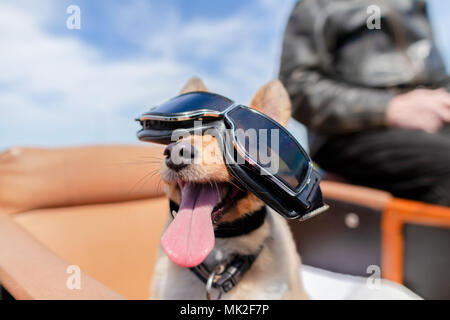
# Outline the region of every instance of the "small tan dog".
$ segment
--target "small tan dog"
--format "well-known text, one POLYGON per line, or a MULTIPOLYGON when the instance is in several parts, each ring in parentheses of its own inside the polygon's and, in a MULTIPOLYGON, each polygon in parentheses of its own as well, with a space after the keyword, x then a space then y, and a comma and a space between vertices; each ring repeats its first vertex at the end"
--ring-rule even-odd
MULTIPOLYGON (((193 163, 180 168, 172 166, 166 159, 161 168, 161 177, 165 185, 165 191, 170 200, 177 204, 180 209, 174 220, 170 214, 167 228, 161 240, 165 250, 160 250, 151 287, 151 299, 205 299, 206 295, 205 282, 201 281, 190 269, 179 264, 194 265, 201 262, 210 270, 215 270, 216 266, 226 261, 233 255, 257 255, 254 261, 235 287, 222 295, 222 299, 307 299, 300 277, 300 261, 291 232, 284 218, 279 214, 268 208, 264 219, 259 226, 250 232, 236 237, 214 238, 214 232, 211 241, 205 233, 212 229, 208 224, 208 219, 201 216, 209 215, 209 223, 216 230, 224 225, 229 225, 246 218, 263 209, 264 203, 251 193, 240 189, 227 171, 218 142, 212 139, 202 139, 200 147, 215 151, 207 153, 218 158, 207 163, 193 163), (215 186, 220 192, 215 201, 215 206, 208 209, 195 207, 208 192, 209 186, 215 186), (193 201, 194 208, 185 209, 188 197, 198 197, 193 201), (173 239, 178 241, 175 245, 173 239), (165 252, 170 252, 170 257, 165 252)), ((278 81, 272 81, 260 88, 252 100, 250 106, 270 116, 285 126, 291 114, 290 99, 283 85, 278 81)), ((201 80, 193 78, 185 86, 181 93, 195 91, 208 91, 201 80)), ((167 146, 165 153, 167 157, 174 144, 196 145, 194 135, 167 146)))

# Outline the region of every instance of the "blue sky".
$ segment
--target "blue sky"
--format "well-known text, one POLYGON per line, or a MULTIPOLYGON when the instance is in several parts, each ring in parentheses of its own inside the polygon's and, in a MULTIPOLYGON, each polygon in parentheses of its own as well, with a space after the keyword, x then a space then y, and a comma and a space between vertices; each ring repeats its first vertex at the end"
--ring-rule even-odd
MULTIPOLYGON (((244 1, 180 0, 69 0, 0 0, 0 114, 0 149, 16 145, 53 146, 106 143, 136 143, 135 133, 138 127, 132 119, 148 108, 175 95, 190 76, 201 76, 211 89, 244 103, 248 102, 260 85, 277 76, 281 40, 287 18, 295 0, 248 0, 244 1), (76 3, 81 9, 81 30, 66 29, 66 7, 76 3)), ((430 9, 437 40, 448 64, 450 64, 450 40, 447 34, 450 17, 450 1, 432 0, 430 9)))

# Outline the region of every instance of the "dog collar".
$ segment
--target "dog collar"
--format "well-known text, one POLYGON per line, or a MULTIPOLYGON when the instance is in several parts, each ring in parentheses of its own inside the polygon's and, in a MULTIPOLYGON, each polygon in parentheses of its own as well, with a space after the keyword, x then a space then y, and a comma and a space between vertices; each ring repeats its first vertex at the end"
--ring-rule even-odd
MULTIPOLYGON (((227 238, 240 236, 245 235, 259 228, 264 222, 266 217, 267 211, 266 205, 261 208, 261 209, 249 215, 245 215, 242 217, 231 222, 226 222, 218 225, 214 232, 216 238, 227 238)), ((170 200, 170 211, 173 218, 174 218, 173 213, 178 211, 179 207, 176 203, 170 200)))
POLYGON ((244 275, 251 267, 263 248, 262 245, 256 254, 250 255, 239 255, 237 254, 233 255, 227 260, 217 265, 211 272, 204 263, 190 269, 206 286, 206 296, 207 300, 211 300, 211 294, 212 288, 219 290, 219 294, 217 300, 221 299, 222 294, 230 291, 237 285, 244 275))

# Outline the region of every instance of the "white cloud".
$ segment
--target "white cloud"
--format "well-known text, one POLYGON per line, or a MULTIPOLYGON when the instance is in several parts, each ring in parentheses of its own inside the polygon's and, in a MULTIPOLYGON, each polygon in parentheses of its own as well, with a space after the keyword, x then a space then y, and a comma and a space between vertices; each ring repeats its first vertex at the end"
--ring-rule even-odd
MULTIPOLYGON (((127 28, 133 19, 147 10, 145 2, 137 0, 125 8, 119 7, 113 9, 123 14, 117 20, 117 28, 137 43, 142 41, 143 51, 139 54, 117 59, 106 59, 102 48, 90 45, 75 37, 51 34, 46 28, 52 16, 53 1, 43 1, 41 6, 19 5, 15 2, 0 3, 0 71, 0 148, 16 144, 53 145, 105 142, 134 142, 136 126, 132 118, 147 107, 173 97, 189 76, 201 75, 211 89, 247 103, 256 89, 266 81, 276 76, 277 54, 280 38, 284 24, 279 13, 275 21, 267 21, 267 16, 257 20, 250 8, 245 8, 234 15, 217 20, 198 19, 191 21, 182 21, 176 10, 168 11, 157 31, 149 34, 132 32, 127 28), (202 63, 206 60, 215 65, 207 67, 202 63), (263 38, 268 33, 268 40, 263 38)), ((287 4, 281 12, 286 16, 291 6, 287 4)), ((266 10, 266 14, 270 16, 271 12, 266 10)), ((146 30, 144 25, 139 30, 146 30)))

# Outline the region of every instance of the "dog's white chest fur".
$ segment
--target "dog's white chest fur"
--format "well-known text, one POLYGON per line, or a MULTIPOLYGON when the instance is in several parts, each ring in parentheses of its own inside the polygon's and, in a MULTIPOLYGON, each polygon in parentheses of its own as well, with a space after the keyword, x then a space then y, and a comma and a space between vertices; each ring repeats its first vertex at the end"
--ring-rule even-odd
MULTIPOLYGON (((206 265, 213 266, 228 256, 234 253, 244 254, 254 254, 262 244, 263 249, 251 267, 235 288, 223 295, 221 299, 298 299, 307 298, 300 279, 300 262, 290 230, 285 220, 278 214, 268 209, 266 221, 260 228, 247 235, 238 237, 221 239, 217 237, 215 247, 205 261, 206 265)), ((190 269, 178 267, 160 250, 154 274, 151 291, 151 299, 205 299, 206 295, 205 284, 196 277, 190 269)))

